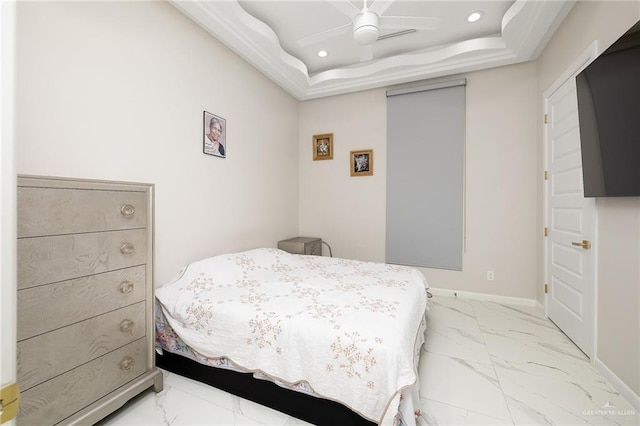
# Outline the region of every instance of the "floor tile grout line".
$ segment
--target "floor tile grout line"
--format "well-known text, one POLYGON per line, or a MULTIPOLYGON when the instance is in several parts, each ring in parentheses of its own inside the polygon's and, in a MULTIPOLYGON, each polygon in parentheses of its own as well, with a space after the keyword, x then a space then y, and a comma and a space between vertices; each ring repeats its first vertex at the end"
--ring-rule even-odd
MULTIPOLYGON (((169 389, 175 389, 199 400, 205 403, 213 405, 221 409, 234 413, 235 417, 235 409, 230 409, 206 398, 196 394, 190 390, 185 389, 175 384, 171 384, 169 389)), ((185 379, 192 380, 185 377, 179 375, 175 373, 167 372, 170 375, 174 375, 180 378, 179 380, 185 379)), ((230 393, 232 399, 237 397, 230 393)), ((217 388, 213 387, 211 388, 218 390, 217 388)), ((220 392, 228 393, 224 391, 220 392)))
POLYGON ((453 404, 435 399, 431 399, 422 397, 420 397, 421 401, 430 401, 440 405, 446 406, 450 408, 465 411, 465 417, 470 413, 472 413, 486 418, 490 418, 500 422, 509 421, 513 424, 513 421, 509 419, 504 419, 497 417, 472 409, 458 405, 453 404))
MULTIPOLYGON (((244 401, 255 404, 254 402, 211 386, 211 388, 229 395, 232 399, 233 409, 219 404, 204 397, 195 394, 191 391, 183 388, 172 383, 171 387, 198 399, 203 402, 212 405, 229 412, 233 413, 234 419, 238 416, 251 420, 262 425, 269 425, 251 415, 245 414, 240 406, 243 400, 244 401)), ((272 409, 268 407, 262 406, 261 408, 272 410, 284 416, 291 417, 284 413, 272 409)), ((166 373, 173 374, 181 379, 185 379, 190 382, 194 380, 169 372, 166 373)))
POLYGON ((512 413, 511 408, 508 402, 502 385, 502 382, 499 377, 494 363, 494 359, 489 352, 489 349, 485 338, 485 334, 478 320, 476 308, 474 301, 470 301, 470 305, 474 314, 474 317, 478 325, 478 329, 480 330, 480 334, 486 349, 491 365, 493 371, 497 381, 506 407, 509 414, 511 418, 511 423, 515 426, 515 421, 512 413))
MULTIPOLYGON (((474 305, 475 300, 467 299, 463 299, 456 297, 449 297, 457 303, 463 303, 469 307, 473 314, 473 319, 480 333, 481 338, 489 359, 490 364, 481 363, 476 361, 467 361, 470 362, 481 364, 491 368, 493 372, 499 387, 499 390, 501 394, 509 415, 510 419, 502 419, 492 416, 458 405, 454 405, 436 400, 431 400, 439 404, 443 404, 451 407, 466 411, 467 415, 471 413, 477 414, 498 419, 502 421, 509 421, 514 424, 513 416, 506 400, 506 397, 497 373, 493 364, 493 360, 489 353, 485 338, 477 318, 477 314, 474 305)), ((425 350, 425 352, 447 357, 454 359, 466 360, 461 358, 457 358, 453 356, 445 354, 439 354, 436 352, 425 350)), ((422 399, 427 400, 427 398, 421 398, 422 399)))

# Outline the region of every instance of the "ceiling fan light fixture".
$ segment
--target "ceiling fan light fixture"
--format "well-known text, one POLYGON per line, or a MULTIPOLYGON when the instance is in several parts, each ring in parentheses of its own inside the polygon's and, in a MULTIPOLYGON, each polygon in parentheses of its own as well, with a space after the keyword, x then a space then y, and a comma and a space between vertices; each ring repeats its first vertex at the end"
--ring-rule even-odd
POLYGON ((467 15, 466 20, 470 23, 476 22, 482 18, 484 14, 484 12, 482 11, 474 11, 467 15))
POLYGON ((378 27, 379 21, 379 17, 374 12, 365 11, 357 16, 353 19, 352 25, 354 41, 361 45, 368 45, 373 43, 377 40, 379 33, 378 27))
POLYGON ((371 44, 377 40, 379 32, 377 27, 369 26, 364 26, 359 28, 354 31, 354 39, 358 44, 363 45, 367 45, 371 44))

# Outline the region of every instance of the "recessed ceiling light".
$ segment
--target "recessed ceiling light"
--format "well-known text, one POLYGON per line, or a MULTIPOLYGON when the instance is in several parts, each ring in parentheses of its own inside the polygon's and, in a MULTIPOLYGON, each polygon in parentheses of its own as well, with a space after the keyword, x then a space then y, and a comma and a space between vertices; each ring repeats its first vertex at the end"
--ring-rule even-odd
POLYGON ((327 57, 328 53, 328 52, 324 50, 319 50, 321 51, 318 51, 317 55, 322 58, 327 57))
POLYGON ((475 22, 481 19, 484 14, 484 12, 482 11, 474 11, 467 16, 466 20, 471 23, 475 22))

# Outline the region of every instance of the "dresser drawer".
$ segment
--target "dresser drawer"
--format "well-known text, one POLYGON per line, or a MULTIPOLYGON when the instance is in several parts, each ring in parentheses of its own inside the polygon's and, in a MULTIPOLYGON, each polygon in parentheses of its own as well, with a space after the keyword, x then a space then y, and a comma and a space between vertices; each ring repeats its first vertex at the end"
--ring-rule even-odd
POLYGON ((17 245, 18 251, 17 264, 18 289, 71 279, 142 264, 147 262, 147 245, 148 231, 144 229, 135 230, 102 232, 94 233, 18 239, 17 245))
POLYGON ((68 417, 112 391, 143 374, 146 370, 145 357, 147 346, 144 337, 128 345, 107 354, 90 362, 21 393, 21 399, 17 421, 17 425, 49 425, 57 423, 68 417))
POLYGON ((17 310, 18 314, 17 329, 17 337, 19 341, 98 315, 141 301, 145 299, 145 265, 134 267, 56 283, 24 289, 17 292, 17 310))
POLYGON ((127 229, 146 228, 147 207, 146 202, 146 194, 142 192, 115 191, 29 187, 18 187, 17 193, 18 203, 18 237, 28 237, 127 229))
POLYGON ((32 387, 140 338, 145 335, 145 305, 143 301, 139 303, 95 317, 19 342, 17 346, 18 360, 17 378, 21 390, 27 390, 32 387))

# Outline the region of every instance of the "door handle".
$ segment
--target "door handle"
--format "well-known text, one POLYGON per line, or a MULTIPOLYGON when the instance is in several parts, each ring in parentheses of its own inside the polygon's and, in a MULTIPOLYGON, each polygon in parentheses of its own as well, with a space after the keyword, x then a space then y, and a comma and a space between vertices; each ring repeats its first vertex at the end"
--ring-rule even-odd
POLYGON ((587 240, 583 240, 582 242, 572 242, 571 245, 581 247, 586 250, 591 248, 591 242, 587 240))

